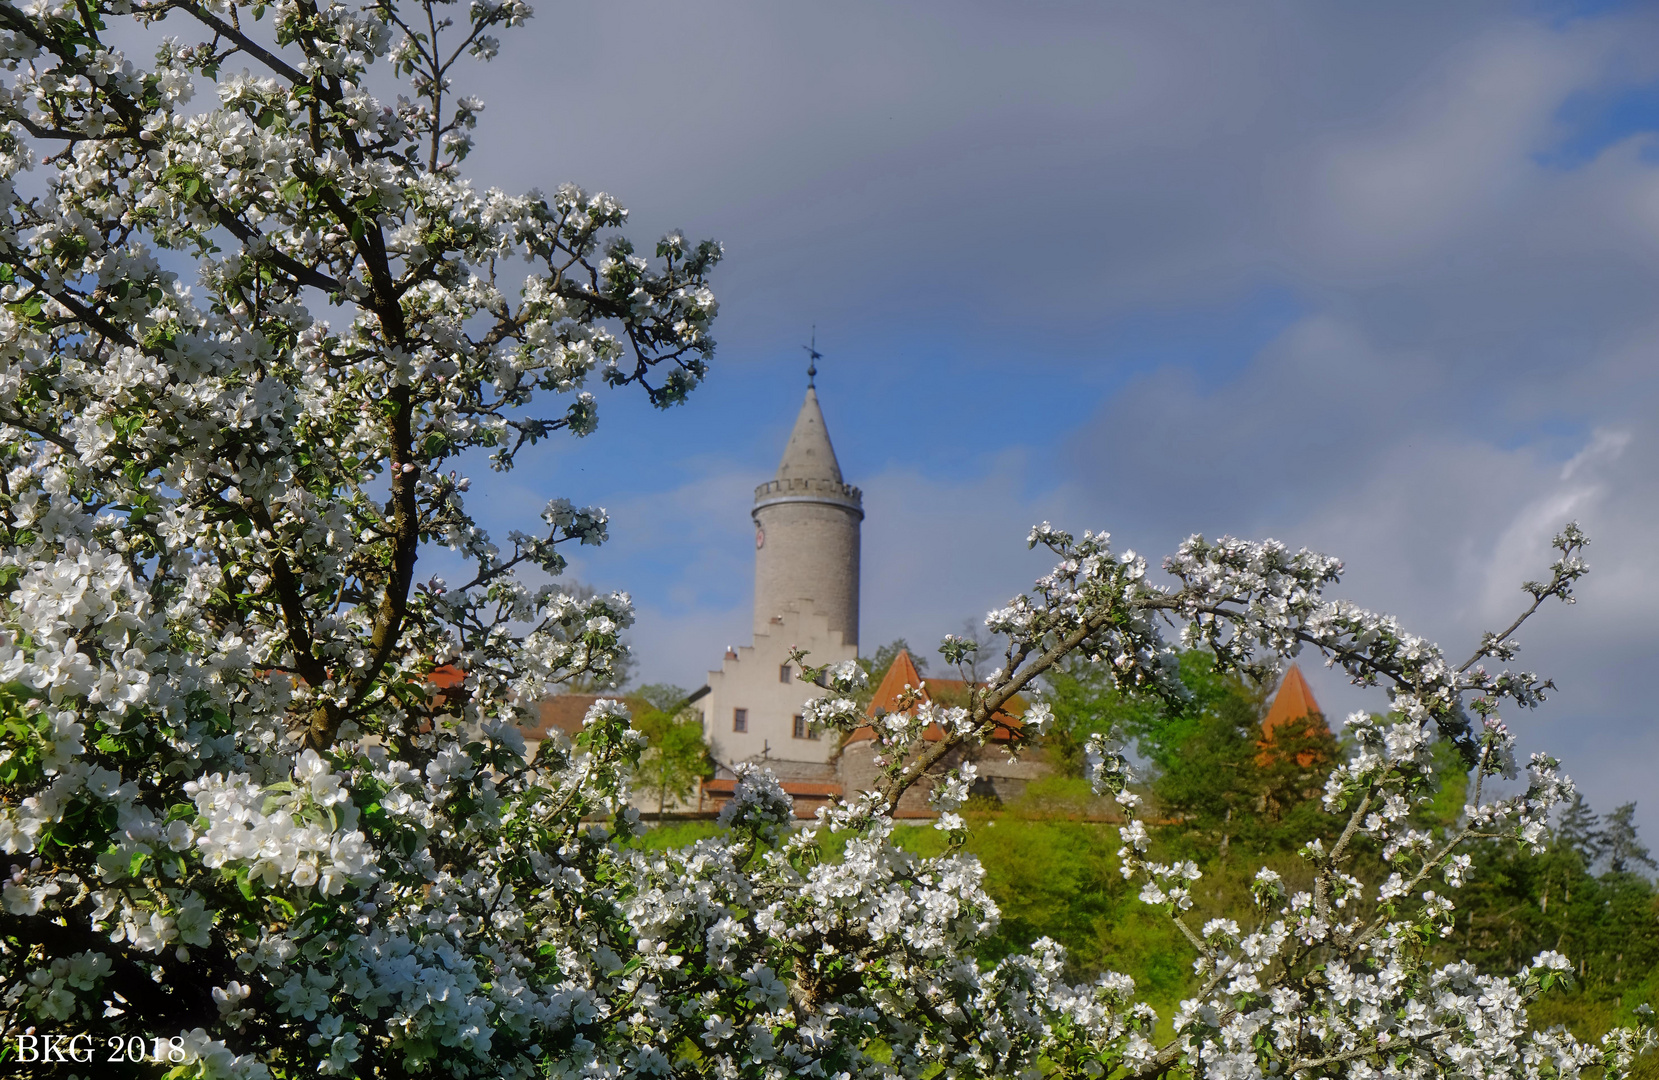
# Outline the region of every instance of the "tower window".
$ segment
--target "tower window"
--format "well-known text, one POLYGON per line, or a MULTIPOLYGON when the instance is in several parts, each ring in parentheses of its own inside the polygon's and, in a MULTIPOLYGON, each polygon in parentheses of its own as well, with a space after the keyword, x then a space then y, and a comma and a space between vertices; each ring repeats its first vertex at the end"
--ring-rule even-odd
POLYGON ((795 715, 793 718, 793 725, 792 734, 794 738, 801 739, 807 738, 807 726, 803 715, 795 715))
POLYGON ((735 708, 733 711, 733 732, 747 732, 747 710, 744 708, 735 708))
POLYGON ((790 664, 786 663, 780 666, 779 673, 779 677, 780 683, 788 684, 792 681, 790 664))

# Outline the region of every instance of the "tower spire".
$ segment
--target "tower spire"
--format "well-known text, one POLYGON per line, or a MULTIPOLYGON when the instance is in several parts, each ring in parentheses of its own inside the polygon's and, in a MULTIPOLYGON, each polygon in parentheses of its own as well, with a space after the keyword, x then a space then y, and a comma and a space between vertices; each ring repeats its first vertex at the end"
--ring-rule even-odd
POLYGON ((834 485, 842 485, 843 479, 814 388, 809 386, 793 427, 776 475, 777 480, 826 481, 834 485))
POLYGON ((807 370, 808 378, 808 389, 815 389, 816 360, 822 358, 822 354, 815 349, 815 323, 812 328, 811 345, 801 347, 809 352, 809 365, 807 370))
MULTIPOLYGON (((861 491, 845 482, 824 422, 815 386, 808 384, 775 477, 757 487, 752 515, 756 525, 756 587, 755 626, 757 635, 770 633, 773 620, 790 610, 813 611, 827 619, 827 630, 838 632, 843 643, 857 648, 858 628, 860 522, 863 516, 861 491)), ((814 345, 803 346, 809 351, 809 380, 816 372, 816 360, 821 357, 814 345)))

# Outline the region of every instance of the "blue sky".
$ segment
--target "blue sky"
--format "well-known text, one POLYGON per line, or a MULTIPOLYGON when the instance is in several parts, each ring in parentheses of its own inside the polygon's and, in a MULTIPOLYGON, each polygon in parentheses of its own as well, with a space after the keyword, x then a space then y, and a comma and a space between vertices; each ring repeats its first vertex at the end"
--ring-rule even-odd
MULTIPOLYGON (((1602 810, 1635 798, 1650 838, 1659 838, 1659 746, 1650 685, 1659 645, 1659 438, 1659 10, 1651 5, 985 2, 782 4, 621 0, 601 5, 547 5, 459 88, 487 101, 471 171, 480 186, 550 189, 565 180, 618 195, 642 244, 671 227, 726 243, 714 372, 687 407, 657 415, 631 394, 603 393, 598 433, 542 445, 509 477, 478 477, 472 506, 503 533, 553 495, 608 507, 615 539, 574 566, 584 581, 632 591, 641 612, 634 638, 646 677, 692 685, 749 626, 752 488, 774 470, 803 388, 803 342, 817 325, 822 405, 846 475, 866 490, 864 642, 932 643, 1046 570, 1022 544, 1033 521, 1102 529, 1157 560, 1189 532, 1271 536, 1346 559, 1345 596, 1390 611, 1459 654, 1516 606, 1519 582, 1544 567, 1549 534, 1573 516, 1591 532, 1593 573, 1576 608, 1546 611, 1520 658, 1561 683, 1560 697, 1514 722, 1528 748, 1553 748, 1602 810)), ((1309 679, 1331 713, 1379 705, 1317 669, 1309 679)))

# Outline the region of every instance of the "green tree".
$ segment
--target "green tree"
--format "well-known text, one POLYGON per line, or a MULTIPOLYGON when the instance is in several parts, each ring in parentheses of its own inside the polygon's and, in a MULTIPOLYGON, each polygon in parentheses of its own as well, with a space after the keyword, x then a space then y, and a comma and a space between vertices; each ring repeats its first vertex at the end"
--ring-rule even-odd
POLYGON ((1606 824, 1601 835, 1601 842, 1609 860, 1610 871, 1615 874, 1636 873, 1639 866, 1645 866, 1650 870, 1659 868, 1651 856, 1649 849, 1639 842, 1633 818, 1636 803, 1633 801, 1622 805, 1607 815, 1606 824))
POLYGON ((659 821, 664 818, 668 799, 685 799, 695 790, 697 782, 713 775, 713 764, 704 738, 701 717, 689 704, 689 694, 679 687, 668 684, 646 684, 630 695, 647 705, 633 717, 633 727, 646 737, 647 745, 639 760, 636 783, 639 788, 656 796, 658 804, 657 815, 659 821))
POLYGON ((1043 690, 1043 700, 1053 710, 1054 721, 1044 743, 1051 761, 1067 774, 1082 776, 1085 760, 1084 748, 1090 736, 1096 734, 1127 735, 1150 728, 1168 715, 1167 705, 1149 696, 1120 693, 1106 671, 1101 670, 1098 665, 1078 663, 1050 672, 1043 690))
POLYGON ((1262 687, 1240 675, 1220 673, 1210 652, 1190 649, 1180 655, 1180 678, 1188 693, 1184 701, 1119 691, 1107 665, 1086 662, 1050 677, 1045 698, 1056 716, 1048 743, 1052 758, 1067 771, 1080 771, 1084 745, 1092 734, 1117 732, 1150 767, 1150 790, 1160 816, 1178 821, 1186 844, 1196 851, 1224 854, 1243 837, 1252 849, 1275 850, 1325 833, 1328 822, 1316 799, 1322 774, 1336 756, 1337 745, 1321 717, 1313 716, 1305 726, 1276 733, 1271 747, 1263 747, 1261 721, 1266 695, 1262 687))
POLYGON ((1581 793, 1575 793, 1571 802, 1562 813, 1555 831, 1555 843, 1565 847, 1579 854, 1585 869, 1594 864, 1602 853, 1602 835, 1598 827, 1600 818, 1592 811, 1581 793))
POLYGON ((1489 969, 1517 971, 1541 951, 1554 950, 1572 958, 1583 990, 1590 995, 1620 994, 1625 986, 1659 983, 1659 900, 1651 881, 1635 873, 1611 871, 1595 876, 1575 848, 1559 841, 1537 858, 1492 844, 1474 849, 1475 870, 1457 898, 1459 922, 1441 950, 1444 956, 1468 960, 1489 969))

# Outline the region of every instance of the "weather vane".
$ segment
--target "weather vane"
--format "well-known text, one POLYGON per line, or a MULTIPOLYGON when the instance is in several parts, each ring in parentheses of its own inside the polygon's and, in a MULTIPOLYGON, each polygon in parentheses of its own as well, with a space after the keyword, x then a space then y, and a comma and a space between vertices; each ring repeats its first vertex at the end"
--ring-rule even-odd
POLYGON ((816 360, 822 358, 822 354, 815 349, 815 323, 812 329, 812 344, 801 347, 809 352, 809 366, 807 372, 809 379, 809 389, 814 388, 815 384, 816 369, 815 364, 816 360))

